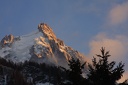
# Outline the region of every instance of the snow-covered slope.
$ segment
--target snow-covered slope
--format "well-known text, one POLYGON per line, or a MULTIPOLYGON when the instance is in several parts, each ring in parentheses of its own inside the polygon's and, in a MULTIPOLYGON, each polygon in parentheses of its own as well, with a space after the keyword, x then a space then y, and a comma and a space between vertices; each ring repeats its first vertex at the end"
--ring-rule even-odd
POLYGON ((38 25, 38 29, 35 31, 29 34, 21 36, 13 37, 15 36, 11 35, 6 36, 1 40, 0 45, 0 56, 3 58, 11 60, 15 62, 23 62, 27 60, 30 61, 32 61, 40 63, 45 63, 49 64, 60 65, 64 67, 67 67, 67 61, 72 58, 70 57, 79 58, 80 60, 84 60, 85 57, 82 54, 68 46, 65 45, 63 41, 57 38, 52 30, 47 24, 42 23, 38 25))

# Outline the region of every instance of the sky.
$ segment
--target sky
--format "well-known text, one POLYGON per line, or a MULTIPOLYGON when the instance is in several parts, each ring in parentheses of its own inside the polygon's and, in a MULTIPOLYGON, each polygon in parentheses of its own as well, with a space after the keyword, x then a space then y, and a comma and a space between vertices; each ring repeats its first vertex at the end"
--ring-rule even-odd
POLYGON ((37 28, 38 24, 42 22, 46 23, 51 27, 58 38, 62 39, 65 43, 67 45, 79 51, 85 55, 87 57, 91 59, 95 54, 99 54, 100 53, 100 49, 101 47, 105 47, 107 51, 110 51, 111 56, 110 60, 119 62, 121 61, 125 63, 125 69, 126 71, 124 75, 123 79, 127 78, 128 72, 128 64, 127 60, 128 50, 128 19, 128 0, 1 0, 0 5, 0 41, 5 35, 12 34, 15 36, 18 36, 30 33, 31 32, 37 30, 37 28))

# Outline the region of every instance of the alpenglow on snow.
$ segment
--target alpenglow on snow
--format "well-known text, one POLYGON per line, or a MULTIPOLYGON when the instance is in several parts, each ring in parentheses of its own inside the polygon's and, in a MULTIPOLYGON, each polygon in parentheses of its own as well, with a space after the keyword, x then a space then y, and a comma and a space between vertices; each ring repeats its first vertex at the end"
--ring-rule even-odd
POLYGON ((64 42, 60 39, 57 38, 53 31, 48 25, 44 23, 40 23, 37 30, 29 34, 20 36, 16 36, 16 37, 11 34, 9 35, 7 35, 1 40, 0 45, 0 57, 4 58, 8 60, 10 60, 17 63, 17 62, 32 61, 40 63, 43 63, 55 65, 59 65, 65 67, 69 66, 68 65, 67 63, 69 59, 73 58, 72 57, 76 59, 78 58, 79 59, 84 62, 85 58, 86 57, 79 52, 64 44, 64 42))

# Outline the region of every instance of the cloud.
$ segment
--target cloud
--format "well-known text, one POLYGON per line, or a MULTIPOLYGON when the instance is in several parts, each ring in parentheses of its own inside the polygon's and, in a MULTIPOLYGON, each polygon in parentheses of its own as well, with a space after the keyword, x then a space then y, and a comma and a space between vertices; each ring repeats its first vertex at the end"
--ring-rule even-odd
POLYGON ((114 6, 109 12, 108 19, 109 19, 109 23, 112 25, 116 25, 121 24, 127 20, 128 20, 128 2, 124 2, 126 3, 119 4, 114 6))
POLYGON ((108 37, 105 33, 100 33, 95 37, 94 37, 92 41, 89 43, 90 49, 89 57, 90 56, 95 56, 95 54, 100 54, 100 51, 101 47, 105 47, 106 49, 106 51, 110 51, 111 58, 110 58, 113 62, 113 60, 116 61, 122 61, 126 59, 124 59, 127 53, 128 49, 127 50, 128 44, 127 45, 128 42, 125 36, 116 36, 112 38, 108 37))

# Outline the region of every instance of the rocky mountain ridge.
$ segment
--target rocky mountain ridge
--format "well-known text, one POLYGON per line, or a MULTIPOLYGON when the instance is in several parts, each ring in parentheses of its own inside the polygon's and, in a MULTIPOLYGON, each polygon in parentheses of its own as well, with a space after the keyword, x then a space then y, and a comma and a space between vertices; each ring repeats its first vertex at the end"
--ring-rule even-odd
POLYGON ((57 38, 52 29, 48 25, 44 23, 40 23, 38 26, 38 30, 35 31, 29 34, 21 36, 18 36, 16 37, 11 34, 11 35, 6 36, 1 40, 0 45, 0 56, 3 58, 11 60, 15 62, 23 62, 27 60, 28 61, 32 61, 40 63, 44 63, 58 65, 65 67, 69 66, 68 65, 67 63, 69 59, 73 58, 72 57, 76 59, 78 58, 79 59, 82 61, 84 61, 85 57, 79 52, 75 50, 68 46, 66 46, 62 40, 57 38))

